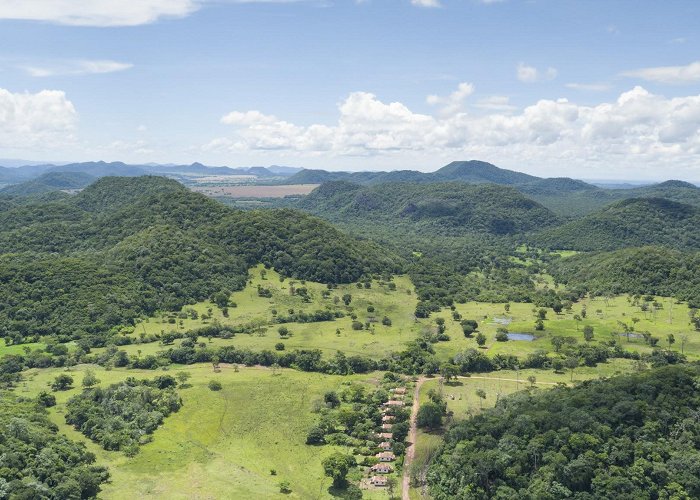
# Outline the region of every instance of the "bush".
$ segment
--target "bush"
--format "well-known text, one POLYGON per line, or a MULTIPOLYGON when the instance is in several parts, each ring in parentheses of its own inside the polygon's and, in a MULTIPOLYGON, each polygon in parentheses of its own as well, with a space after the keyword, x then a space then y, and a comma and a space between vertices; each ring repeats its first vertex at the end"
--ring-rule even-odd
POLYGON ((67 374, 59 374, 54 380, 51 385, 52 391, 64 391, 70 389, 72 386, 74 381, 73 377, 67 374))
POLYGON ((495 337, 497 341, 501 342, 505 342, 509 340, 507 331, 498 331, 495 337))
POLYGON ((220 391, 222 388, 222 383, 216 380, 210 380, 208 383, 208 388, 213 391, 220 391))
POLYGON ((357 321, 353 321, 352 324, 352 329, 358 331, 362 330, 363 329, 363 325, 361 322, 357 321))
POLYGON ((279 342, 275 344, 275 348, 277 351, 281 351, 285 350, 285 344, 281 342, 279 342))

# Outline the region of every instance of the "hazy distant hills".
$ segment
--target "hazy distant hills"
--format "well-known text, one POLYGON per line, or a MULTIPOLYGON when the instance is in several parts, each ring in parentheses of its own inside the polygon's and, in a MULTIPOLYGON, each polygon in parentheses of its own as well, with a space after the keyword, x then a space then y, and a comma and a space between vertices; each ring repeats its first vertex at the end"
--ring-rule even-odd
POLYGON ((667 181, 659 184, 625 189, 605 189, 580 180, 568 178, 542 178, 498 167, 487 162, 475 161, 455 161, 434 172, 429 173, 407 170, 387 172, 331 172, 323 170, 303 170, 289 177, 285 182, 295 184, 323 183, 337 181, 346 181, 357 184, 372 185, 399 182, 424 183, 462 182, 470 184, 495 184, 511 186, 527 196, 548 208, 561 217, 570 218, 580 217, 593 212, 616 201, 638 197, 659 197, 700 207, 700 189, 692 184, 681 181, 667 181))
POLYGON ((108 176, 123 176, 130 177, 150 175, 186 176, 190 175, 205 176, 227 176, 242 175, 253 176, 258 179, 268 179, 289 177, 301 171, 300 168, 281 166, 262 167, 258 166, 237 168, 225 167, 212 167, 197 163, 186 165, 166 165, 154 164, 132 165, 121 162, 110 162, 99 161, 95 162, 86 162, 57 165, 50 164, 42 165, 29 165, 18 167, 6 167, 0 166, 0 184, 16 184, 31 180, 47 173, 67 172, 82 173, 98 178, 108 176))
POLYGON ((66 190, 82 189, 97 179, 95 176, 82 172, 48 172, 38 177, 25 182, 8 186, 0 190, 0 193, 8 195, 24 196, 66 190))

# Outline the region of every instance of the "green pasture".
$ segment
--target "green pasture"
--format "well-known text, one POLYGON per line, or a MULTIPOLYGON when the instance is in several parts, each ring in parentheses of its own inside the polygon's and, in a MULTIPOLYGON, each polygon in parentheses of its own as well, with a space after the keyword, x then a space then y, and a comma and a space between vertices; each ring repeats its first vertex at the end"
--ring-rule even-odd
MULTIPOLYGON (((358 288, 355 284, 338 286, 326 299, 321 294, 328 289, 324 284, 294 280, 281 280, 277 273, 259 266, 250 270, 250 281, 244 289, 232 294, 231 301, 237 305, 228 309, 228 318, 211 302, 202 302, 182 309, 196 309, 199 319, 177 319, 174 325, 168 322, 168 315, 147 319, 137 324, 132 335, 138 338, 142 334, 157 334, 173 331, 185 331, 202 327, 217 321, 223 325, 252 326, 253 333, 238 334, 232 339, 216 342, 255 350, 274 349, 276 343, 282 341, 287 349, 320 349, 327 355, 333 355, 338 349, 349 355, 356 354, 380 358, 393 351, 401 350, 405 343, 415 338, 422 327, 413 316, 417 301, 413 285, 408 277, 400 276, 393 278, 396 290, 390 290, 388 284, 372 283, 372 288, 358 288), (345 317, 330 321, 310 323, 293 323, 279 324, 274 321, 273 309, 280 315, 287 315, 290 309, 310 313, 319 310, 343 311, 345 317), (362 322, 373 321, 371 330, 356 331, 352 329, 351 313, 357 314, 357 320, 362 322), (291 287, 306 287, 312 300, 306 304, 300 296, 290 294, 291 287), (288 339, 281 339, 278 333, 279 326, 285 326, 292 333, 288 339), (258 285, 270 290, 272 297, 268 298, 258 296, 258 285), (344 294, 352 295, 352 302, 346 307, 341 301, 344 294), (392 326, 384 326, 381 322, 385 316, 391 319, 392 326), (211 309, 212 317, 208 321, 200 318, 211 309), (375 307, 373 313, 366 311, 369 306, 375 307)), ((160 350, 156 345, 141 344, 126 350, 135 352, 140 349, 144 353, 160 350)))
MULTIPOLYGON (((641 310, 639 306, 632 305, 630 298, 626 295, 609 298, 586 298, 573 305, 572 310, 557 314, 551 309, 547 309, 544 331, 535 331, 536 312, 541 308, 525 303, 510 303, 510 310, 506 312, 504 303, 491 303, 471 302, 456 305, 456 309, 464 318, 476 320, 479 324, 479 330, 487 336, 485 351, 490 355, 499 353, 523 356, 538 350, 554 351, 550 339, 555 336, 575 337, 578 342, 584 343, 583 326, 590 325, 594 330, 593 344, 616 337, 624 348, 641 352, 651 352, 650 348, 641 336, 641 332, 648 332, 659 339, 658 346, 668 349, 667 335, 672 333, 676 341, 669 348, 685 353, 689 359, 700 359, 700 332, 694 331, 689 321, 689 310, 687 305, 666 297, 654 298, 663 307, 655 312, 641 310), (513 333, 529 333, 536 337, 535 341, 512 340, 503 343, 495 340, 498 327, 504 327, 513 333), (635 329, 629 336, 623 334, 621 322, 635 329), (587 316, 578 321, 573 318, 581 315, 581 310, 585 307, 587 316)), ((475 337, 465 338, 458 321, 452 320, 452 313, 448 308, 434 315, 446 318, 447 332, 452 340, 436 344, 436 351, 443 357, 450 356, 466 348, 477 348, 475 337)))
MULTIPOLYGON (((139 454, 130 459, 120 452, 104 451, 64 422, 64 410, 67 399, 78 392, 86 364, 66 371, 75 378, 75 389, 56 393, 58 405, 50 410, 51 418, 69 438, 84 442, 96 454, 98 463, 109 466, 112 481, 103 487, 102 499, 158 498, 167 499, 272 498, 329 498, 330 479, 323 476, 321 460, 337 449, 331 446, 316 447, 305 445, 306 433, 318 418, 312 411, 312 403, 329 390, 337 390, 350 381, 377 384, 377 374, 344 377, 285 370, 274 371, 266 369, 241 367, 237 370, 224 364, 220 373, 214 373, 211 365, 174 366, 166 372, 173 375, 182 370, 191 373, 190 387, 178 390, 183 400, 183 408, 169 417, 155 433, 153 442, 143 445, 139 454), (286 495, 279 493, 279 481, 290 481, 292 493, 286 495), (206 386, 210 380, 219 380, 223 386, 221 391, 212 391, 206 386)), ((25 372, 25 379, 16 390, 19 395, 36 396, 64 369, 36 369, 25 372)), ((113 369, 108 371, 98 366, 90 366, 105 386, 128 377, 149 378, 161 375, 163 371, 113 369)), ((366 492, 365 498, 387 498, 383 491, 366 492)))

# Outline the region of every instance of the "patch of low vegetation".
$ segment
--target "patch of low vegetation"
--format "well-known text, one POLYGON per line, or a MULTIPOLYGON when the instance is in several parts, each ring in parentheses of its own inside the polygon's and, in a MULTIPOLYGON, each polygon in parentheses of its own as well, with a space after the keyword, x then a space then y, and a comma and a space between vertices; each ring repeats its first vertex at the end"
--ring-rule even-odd
POLYGON ((150 380, 137 380, 129 377, 124 381, 105 388, 98 387, 85 389, 82 393, 72 397, 67 403, 65 420, 86 436, 99 444, 106 450, 122 451, 130 457, 138 453, 138 446, 150 441, 150 436, 163 422, 166 417, 180 409, 182 402, 174 388, 177 384, 175 378, 166 375, 150 380))

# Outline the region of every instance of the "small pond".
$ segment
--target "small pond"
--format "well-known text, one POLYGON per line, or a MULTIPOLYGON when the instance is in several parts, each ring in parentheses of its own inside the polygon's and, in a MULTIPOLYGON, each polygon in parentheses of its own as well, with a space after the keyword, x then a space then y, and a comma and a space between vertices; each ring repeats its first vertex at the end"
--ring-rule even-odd
POLYGON ((524 333, 520 333, 510 332, 507 335, 509 340, 520 341, 531 341, 535 340, 535 336, 531 334, 524 333))

